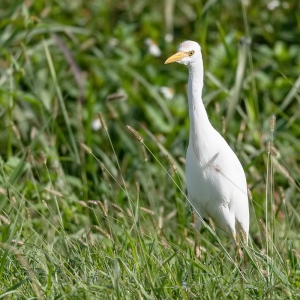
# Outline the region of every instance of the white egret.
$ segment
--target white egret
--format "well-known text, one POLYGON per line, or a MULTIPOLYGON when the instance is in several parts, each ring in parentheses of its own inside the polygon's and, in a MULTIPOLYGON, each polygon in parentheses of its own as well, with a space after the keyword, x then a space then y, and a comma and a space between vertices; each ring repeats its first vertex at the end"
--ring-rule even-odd
POLYGON ((203 76, 203 63, 200 45, 193 41, 186 41, 178 46, 178 52, 167 59, 165 65, 174 62, 186 65, 189 69, 188 90, 188 101, 190 125, 189 143, 186 156, 186 176, 188 197, 198 217, 197 220, 198 227, 202 226, 199 216, 205 220, 212 220, 215 226, 230 234, 236 243, 239 235, 246 244, 248 242, 249 220, 249 211, 246 178, 243 168, 239 160, 233 151, 224 139, 214 128, 210 122, 202 100, 203 76))

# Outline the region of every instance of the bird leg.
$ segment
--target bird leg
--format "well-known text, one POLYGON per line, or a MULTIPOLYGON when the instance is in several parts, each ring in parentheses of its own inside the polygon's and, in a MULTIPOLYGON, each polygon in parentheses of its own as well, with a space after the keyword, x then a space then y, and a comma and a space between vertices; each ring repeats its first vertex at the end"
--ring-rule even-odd
POLYGON ((200 232, 199 228, 195 228, 195 241, 194 250, 196 258, 200 258, 201 256, 200 241, 200 232))
POLYGON ((240 261, 242 261, 242 260, 244 257, 242 249, 235 233, 233 233, 232 236, 235 243, 237 256, 240 261))
POLYGON ((193 219, 192 222, 195 233, 194 253, 197 259, 201 257, 200 242, 200 230, 201 224, 199 219, 195 212, 193 210, 192 215, 193 219))

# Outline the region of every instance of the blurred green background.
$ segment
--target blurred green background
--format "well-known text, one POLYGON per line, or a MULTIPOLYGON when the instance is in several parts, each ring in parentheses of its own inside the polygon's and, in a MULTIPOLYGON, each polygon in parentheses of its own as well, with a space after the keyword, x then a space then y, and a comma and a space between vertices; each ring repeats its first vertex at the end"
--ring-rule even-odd
POLYGON ((34 297, 82 299, 102 297, 112 299, 190 299, 239 298, 272 299, 293 298, 299 291, 299 256, 300 105, 300 1, 222 1, 170 0, 158 1, 102 0, 42 1, 1 0, 0 7, 0 202, 2 256, 0 270, 2 296, 17 299, 34 297), (184 161, 189 129, 186 88, 188 70, 183 66, 174 64, 166 66, 164 62, 183 40, 195 40, 201 45, 205 69, 203 99, 213 126, 223 135, 240 159, 245 170, 251 196, 251 250, 247 251, 246 267, 240 275, 224 249, 234 256, 229 240, 220 233, 221 241, 204 230, 204 259, 196 261, 193 252, 193 233, 189 206, 184 196, 185 188, 184 161), (144 141, 143 145, 126 129, 127 124, 137 130, 144 141), (270 119, 273 115, 277 117, 274 130, 270 130, 270 119), (159 261, 151 261, 151 250, 159 261), (219 265, 226 260, 224 271, 219 265))

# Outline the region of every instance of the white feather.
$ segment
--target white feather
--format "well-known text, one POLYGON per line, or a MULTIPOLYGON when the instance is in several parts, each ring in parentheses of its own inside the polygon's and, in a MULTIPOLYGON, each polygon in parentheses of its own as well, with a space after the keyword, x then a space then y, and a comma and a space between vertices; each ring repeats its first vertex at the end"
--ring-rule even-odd
MULTIPOLYGON (((189 69, 188 92, 188 99, 190 123, 190 130, 189 143, 186 158, 186 176, 188 197, 197 213, 204 219, 210 218, 217 227, 234 236, 241 234, 247 243, 249 228, 249 211, 246 178, 243 168, 238 158, 224 139, 212 126, 207 115, 202 99, 203 77, 203 65, 201 49, 198 43, 191 41, 187 41, 179 45, 178 53, 168 59, 166 63, 175 61, 187 65, 189 69)), ((198 224, 201 224, 199 217, 198 224)))

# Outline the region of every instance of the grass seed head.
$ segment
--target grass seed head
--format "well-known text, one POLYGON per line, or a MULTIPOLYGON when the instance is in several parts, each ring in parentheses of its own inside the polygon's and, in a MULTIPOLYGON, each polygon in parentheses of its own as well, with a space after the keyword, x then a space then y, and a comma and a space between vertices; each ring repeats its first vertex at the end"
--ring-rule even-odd
POLYGON ((15 124, 12 124, 12 130, 15 136, 18 140, 21 140, 21 136, 19 131, 15 124))
POLYGON ((279 189, 279 193, 282 200, 282 203, 285 203, 286 201, 285 194, 283 189, 284 188, 280 186, 279 189))
POLYGON ((107 210, 104 205, 101 201, 98 201, 98 204, 102 212, 104 217, 106 218, 108 214, 107 215, 107 210))
POLYGON ((123 212, 122 208, 119 206, 113 203, 111 203, 111 205, 115 210, 119 212, 123 212))
POLYGON ((151 210, 145 207, 140 207, 141 210, 151 215, 154 215, 155 214, 154 211, 151 210))
POLYGON ((24 242, 19 240, 13 239, 12 238, 12 243, 18 245, 16 246, 20 246, 24 245, 24 242))
POLYGON ((276 160, 278 159, 273 158, 272 161, 273 164, 275 169, 285 177, 293 184, 295 184, 295 182, 294 178, 290 175, 288 170, 281 164, 276 160))
POLYGON ((143 144, 141 145, 142 147, 142 152, 144 160, 146 163, 148 161, 148 157, 145 146, 143 144))
POLYGON ((226 132, 226 120, 224 116, 222 116, 222 135, 224 136, 226 132))
POLYGON ((126 207, 126 211, 127 215, 131 217, 132 219, 133 217, 133 215, 131 211, 128 207, 126 207))
POLYGON ((177 169, 175 164, 171 157, 167 154, 165 154, 166 157, 171 167, 172 173, 172 177, 174 177, 174 174, 177 173, 177 169))
POLYGON ((92 154, 92 152, 91 148, 90 148, 84 144, 82 143, 80 143, 80 145, 84 151, 85 151, 89 154, 92 154))
POLYGON ((78 240, 83 246, 88 247, 88 243, 87 243, 81 239, 78 240))
POLYGON ((31 212, 29 208, 27 206, 26 208, 26 212, 28 220, 31 220, 31 212))
POLYGON ((143 139, 139 133, 138 131, 131 127, 132 126, 127 125, 127 128, 130 133, 140 142, 143 143, 143 139))
POLYGON ((208 222, 213 231, 217 231, 216 230, 215 224, 211 218, 208 218, 208 222))
POLYGON ((9 199, 12 204, 15 205, 17 204, 17 200, 16 200, 15 196, 11 196, 9 199))
POLYGON ((268 243, 271 243, 272 239, 270 234, 269 231, 268 231, 266 226, 262 219, 259 219, 259 222, 263 231, 264 235, 268 237, 267 238, 268 243))
POLYGON ((93 228, 100 233, 100 234, 109 239, 111 239, 110 235, 101 228, 99 226, 95 225, 94 224, 93 228))
POLYGON ((98 202, 100 201, 92 200, 88 200, 88 203, 94 206, 98 206, 98 202))
POLYGON ((103 127, 106 132, 108 131, 108 128, 104 117, 102 113, 100 112, 99 111, 98 115, 103 127))
POLYGON ((278 149, 273 145, 271 145, 270 149, 271 155, 277 158, 277 159, 280 158, 280 153, 278 149))
POLYGON ((6 189, 5 189, 1 187, 0 188, 0 194, 6 196, 7 194, 7 193, 6 189))
POLYGON ((276 123, 276 117, 274 115, 270 118, 269 122, 270 130, 272 132, 274 132, 275 127, 276 123))
POLYGON ((87 207, 87 206, 86 202, 81 200, 82 201, 77 202, 83 207, 87 207))
POLYGON ((46 191, 51 194, 55 196, 62 197, 64 196, 58 191, 47 188, 45 188, 45 192, 46 191))
POLYGON ((10 222, 9 218, 3 215, 0 215, 0 224, 2 224, 2 223, 6 225, 10 225, 11 222, 10 222))
POLYGON ((270 154, 271 152, 271 143, 269 140, 267 143, 267 154, 270 154))
POLYGON ((105 181, 109 181, 109 177, 108 172, 106 169, 105 165, 101 162, 99 162, 102 173, 105 180, 105 181))
POLYGON ((249 200, 253 200, 252 193, 250 189, 251 188, 247 188, 247 191, 249 200))
POLYGON ((244 230, 241 229, 239 232, 239 234, 243 243, 243 244, 247 244, 246 234, 244 230))

